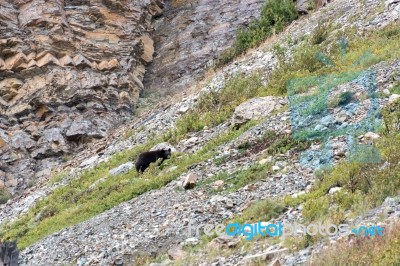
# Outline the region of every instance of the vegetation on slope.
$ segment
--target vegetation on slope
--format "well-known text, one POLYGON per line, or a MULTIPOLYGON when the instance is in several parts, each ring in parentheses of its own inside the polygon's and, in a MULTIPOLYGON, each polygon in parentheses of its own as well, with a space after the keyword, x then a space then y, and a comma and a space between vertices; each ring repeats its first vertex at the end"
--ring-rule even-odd
POLYGON ((342 242, 335 245, 331 245, 313 259, 310 265, 314 266, 324 265, 328 266, 345 265, 383 265, 387 266, 392 265, 399 265, 400 261, 400 224, 396 224, 388 230, 384 236, 357 238, 352 243, 342 242))
POLYGON ((220 91, 216 91, 213 89, 209 92, 201 93, 196 106, 185 114, 176 122, 176 128, 173 133, 174 138, 173 139, 175 143, 180 137, 184 137, 186 133, 199 131, 207 127, 211 128, 225 121, 232 116, 235 107, 249 99, 259 95, 262 85, 261 79, 259 74, 255 73, 247 77, 239 75, 230 79, 220 91))
POLYGON ((290 0, 267 0, 262 7, 260 18, 253 20, 247 28, 239 30, 236 37, 233 47, 230 48, 223 52, 216 66, 221 66, 230 62, 237 56, 242 54, 250 48, 255 47, 262 43, 267 38, 282 31, 287 24, 298 18, 298 16, 294 1, 290 0))
POLYGON ((174 156, 162 165, 161 170, 154 166, 139 176, 135 169, 125 174, 114 176, 109 176, 109 170, 136 158, 139 153, 162 141, 162 139, 153 138, 144 145, 137 146, 133 149, 124 151, 113 156, 108 162, 104 162, 92 169, 86 171, 78 178, 72 181, 68 185, 59 187, 47 197, 41 200, 27 213, 12 223, 3 224, 0 231, 0 239, 17 239, 19 249, 23 249, 44 237, 64 228, 86 220, 117 205, 140 195, 152 189, 159 189, 186 172, 189 166, 214 157, 215 148, 237 137, 257 123, 254 121, 247 124, 238 130, 232 129, 211 140, 197 153, 188 155, 180 154, 174 156), (178 167, 172 171, 162 171, 166 168, 173 165, 178 167))
MULTIPOLYGON (((400 58, 400 44, 398 40, 400 37, 399 23, 394 23, 383 28, 378 31, 371 31, 361 34, 357 33, 357 29, 351 28, 344 30, 339 30, 339 25, 335 25, 321 21, 315 32, 311 36, 305 37, 304 41, 291 53, 281 45, 276 45, 273 50, 279 59, 278 68, 273 72, 266 89, 268 90, 270 95, 279 95, 286 94, 287 84, 290 80, 301 78, 340 74, 348 71, 353 72, 364 70, 382 61, 388 61, 400 58)), ((289 39, 288 44, 295 44, 296 41, 289 39)))
MULTIPOLYGON (((376 164, 369 164, 351 163, 344 161, 333 168, 328 168, 316 173, 317 181, 310 193, 304 194, 295 198, 288 196, 282 199, 273 200, 264 200, 254 203, 240 215, 233 219, 239 222, 255 222, 273 218, 267 214, 277 217, 287 208, 302 206, 302 213, 305 223, 316 222, 339 224, 347 222, 354 217, 382 204, 385 198, 400 195, 400 134, 399 130, 400 120, 400 100, 382 110, 384 126, 380 133, 381 138, 373 144, 380 150, 383 162, 376 164), (340 191, 333 194, 328 194, 331 187, 341 187, 340 191)), ((328 24, 322 25, 295 50, 291 60, 287 60, 288 55, 282 47, 275 47, 275 51, 280 58, 278 69, 273 73, 271 82, 260 92, 280 95, 286 93, 286 81, 296 78, 338 73, 348 71, 364 70, 380 62, 400 59, 400 44, 397 40, 400 36, 400 28, 397 22, 382 29, 378 32, 368 32, 361 36, 355 34, 354 28, 344 33, 336 31, 332 34, 336 27, 328 24), (342 57, 339 46, 336 41, 346 35, 348 42, 346 57, 342 57)), ((399 225, 382 237, 357 239, 355 243, 349 246, 345 242, 319 255, 312 265, 319 265, 323 262, 329 265, 347 265, 347 260, 354 264, 372 262, 377 265, 395 265, 399 262, 400 247, 397 233, 399 225), (365 253, 366 250, 374 251, 365 253)), ((213 257, 213 252, 208 252, 206 246, 213 238, 203 237, 201 243, 195 248, 187 248, 188 255, 175 264, 182 265, 188 262, 194 263, 190 258, 196 257, 203 261, 211 261, 213 257)), ((251 167, 242 177, 239 172, 234 174, 236 178, 233 187, 238 188, 235 184, 244 185, 258 180, 265 175, 266 167, 251 167), (249 174, 254 177, 250 182, 241 183, 241 179, 246 180, 249 174)), ((297 238, 287 238, 283 243, 290 248, 297 250, 308 246, 322 239, 308 236, 297 238)), ((211 184, 215 180, 229 180, 230 176, 224 172, 216 177, 202 182, 200 186, 211 184)), ((231 252, 236 252, 248 248, 249 242, 243 241, 231 252)), ((337 105, 346 104, 350 95, 340 95, 337 105)), ((272 243, 281 241, 272 238, 254 240, 272 243)), ((389 90, 393 93, 399 92, 399 83, 389 90)), ((245 149, 249 149, 258 143, 250 143, 244 145, 245 149)), ((281 145, 277 142, 270 146, 268 150, 281 145)), ((220 191, 209 191, 213 193, 223 193, 220 191)), ((148 263, 154 259, 145 258, 148 263)), ((166 257, 160 256, 156 261, 166 257)))
MULTIPOLYGON (((140 152, 148 149, 159 141, 183 138, 187 132, 199 130, 207 126, 214 126, 228 119, 236 106, 249 98, 270 94, 281 95, 286 93, 286 81, 292 78, 337 73, 354 68, 365 69, 381 61, 396 59, 400 57, 400 31, 397 23, 376 32, 367 33, 363 36, 358 36, 352 31, 347 33, 349 41, 348 52, 343 62, 340 52, 340 48, 335 41, 345 33, 336 31, 333 35, 331 25, 326 30, 320 29, 295 50, 291 60, 285 60, 288 56, 281 47, 276 46, 275 51, 281 59, 278 67, 266 87, 262 87, 259 76, 245 77, 238 77, 227 83, 226 87, 219 92, 201 96, 198 108, 184 116, 177 124, 176 131, 170 132, 162 138, 151 138, 148 143, 115 155, 108 162, 102 163, 95 168, 84 172, 80 177, 69 184, 54 191, 46 198, 37 203, 29 212, 13 222, 2 226, 0 234, 1 239, 17 238, 22 249, 34 243, 40 239, 63 228, 79 223, 152 189, 160 188, 186 171, 188 166, 213 157, 215 147, 240 135, 255 123, 251 123, 238 130, 232 130, 214 139, 193 156, 179 154, 163 165, 161 171, 153 167, 140 179, 135 171, 109 178, 108 171, 136 157, 140 152), (315 57, 322 50, 331 60, 332 64, 325 64, 315 57), (179 166, 171 172, 162 170, 171 165, 179 166), (369 49, 372 56, 362 57, 363 53, 369 49), (363 59, 355 67, 352 63, 357 58, 363 59), (104 181, 92 186, 97 181, 103 178, 104 181)), ((292 205, 304 204, 304 217, 310 221, 322 219, 331 219, 336 222, 347 218, 351 212, 356 212, 362 206, 371 207, 379 205, 385 197, 399 192, 399 167, 394 162, 399 159, 400 138, 397 131, 390 128, 391 123, 386 123, 385 136, 375 144, 381 149, 384 160, 390 163, 380 171, 381 165, 366 166, 343 163, 337 167, 321 174, 320 181, 311 193, 295 199, 287 198, 285 204, 292 205), (334 184, 340 184, 344 189, 332 198, 325 191, 334 184)), ((249 170, 254 178, 241 182, 241 178, 246 178, 249 172, 237 175, 239 182, 233 184, 235 189, 257 180, 266 169, 256 167, 249 170)), ((398 119, 397 107, 393 106, 384 119, 398 119)))

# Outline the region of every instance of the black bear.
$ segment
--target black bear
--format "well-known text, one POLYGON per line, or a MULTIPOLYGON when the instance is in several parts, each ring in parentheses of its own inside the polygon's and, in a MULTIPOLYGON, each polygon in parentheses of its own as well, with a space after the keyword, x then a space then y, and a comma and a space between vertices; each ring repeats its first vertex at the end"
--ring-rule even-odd
POLYGON ((136 162, 136 170, 139 172, 144 172, 146 168, 148 168, 150 164, 150 163, 155 162, 159 159, 161 158, 162 159, 159 165, 166 159, 169 159, 171 156, 171 150, 170 148, 167 150, 163 150, 165 149, 160 150, 150 151, 141 153, 138 158, 136 162))

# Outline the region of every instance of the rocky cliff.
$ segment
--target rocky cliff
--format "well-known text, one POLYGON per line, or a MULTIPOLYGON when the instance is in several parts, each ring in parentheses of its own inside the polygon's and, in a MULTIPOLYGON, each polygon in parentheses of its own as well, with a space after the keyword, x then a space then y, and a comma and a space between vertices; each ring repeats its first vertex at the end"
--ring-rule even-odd
POLYGON ((106 137, 114 126, 132 117, 140 92, 144 89, 162 94, 175 92, 186 87, 203 74, 206 67, 226 48, 233 43, 235 30, 259 15, 263 0, 219 1, 170 1, 152 0, 130 1, 36 1, 12 1, 0 0, 0 150, 0 185, 14 194, 35 183, 37 179, 48 175, 63 161, 68 160, 78 151, 86 148, 92 140, 106 137), (155 54, 154 63, 150 64, 155 54))
POLYGON ((84 147, 83 143, 106 136, 111 127, 133 113, 136 100, 143 86, 142 82, 146 65, 152 60, 153 42, 150 36, 152 31, 152 17, 162 13, 163 2, 158 0, 146 1, 62 1, 43 1, 39 0, 15 1, 0 0, 0 7, 0 174, 0 182, 8 188, 12 193, 50 171, 51 167, 77 149, 84 147))
POLYGON ((226 1, 204 0, 197 0, 193 1, 175 1, 167 2, 163 16, 155 20, 154 25, 155 30, 154 36, 156 55, 146 74, 144 83, 147 90, 154 91, 158 91, 161 95, 186 88, 197 79, 201 77, 207 67, 213 64, 214 60, 226 49, 234 42, 234 37, 237 29, 246 25, 252 20, 259 17, 262 4, 266 1, 262 0, 244 0, 226 1))

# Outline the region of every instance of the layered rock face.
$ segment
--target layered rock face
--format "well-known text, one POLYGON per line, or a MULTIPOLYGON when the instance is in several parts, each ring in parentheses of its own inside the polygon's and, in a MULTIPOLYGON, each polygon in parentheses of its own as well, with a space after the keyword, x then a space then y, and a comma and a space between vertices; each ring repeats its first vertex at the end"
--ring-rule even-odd
POLYGON ((122 1, 108 0, 0 0, 0 188, 4 187, 13 194, 21 191, 43 176, 48 176, 63 160, 67 160, 76 152, 85 148, 93 139, 104 138, 113 127, 132 115, 138 95, 143 89, 171 93, 184 89, 204 74, 205 69, 224 50, 232 44, 236 30, 259 16, 263 0, 216 1, 206 0, 174 0, 170 1, 154 0, 126 0, 122 1))
POLYGON ((181 90, 192 84, 195 80, 203 75, 207 66, 212 65, 215 59, 234 42, 237 29, 246 25, 252 20, 260 16, 261 7, 266 0, 175 0, 166 3, 163 16, 155 20, 154 25, 155 30, 154 37, 156 55, 153 62, 147 70, 144 83, 147 90, 157 91, 162 94, 181 90))
POLYGON ((133 113, 133 108, 143 86, 142 82, 146 66, 152 59, 154 50, 151 36, 152 30, 152 17, 161 15, 163 6, 162 0, 49 0, 0 0, 0 186, 5 186, 12 194, 24 188, 29 181, 50 173, 50 169, 69 154, 84 147, 91 140, 104 137, 114 125, 133 113))

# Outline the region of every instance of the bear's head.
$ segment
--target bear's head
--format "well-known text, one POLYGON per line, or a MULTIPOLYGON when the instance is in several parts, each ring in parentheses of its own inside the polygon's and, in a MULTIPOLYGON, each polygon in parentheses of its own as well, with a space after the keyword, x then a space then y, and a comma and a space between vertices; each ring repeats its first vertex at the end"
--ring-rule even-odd
POLYGON ((171 148, 167 149, 169 150, 163 150, 163 158, 165 159, 169 159, 171 156, 171 148))

